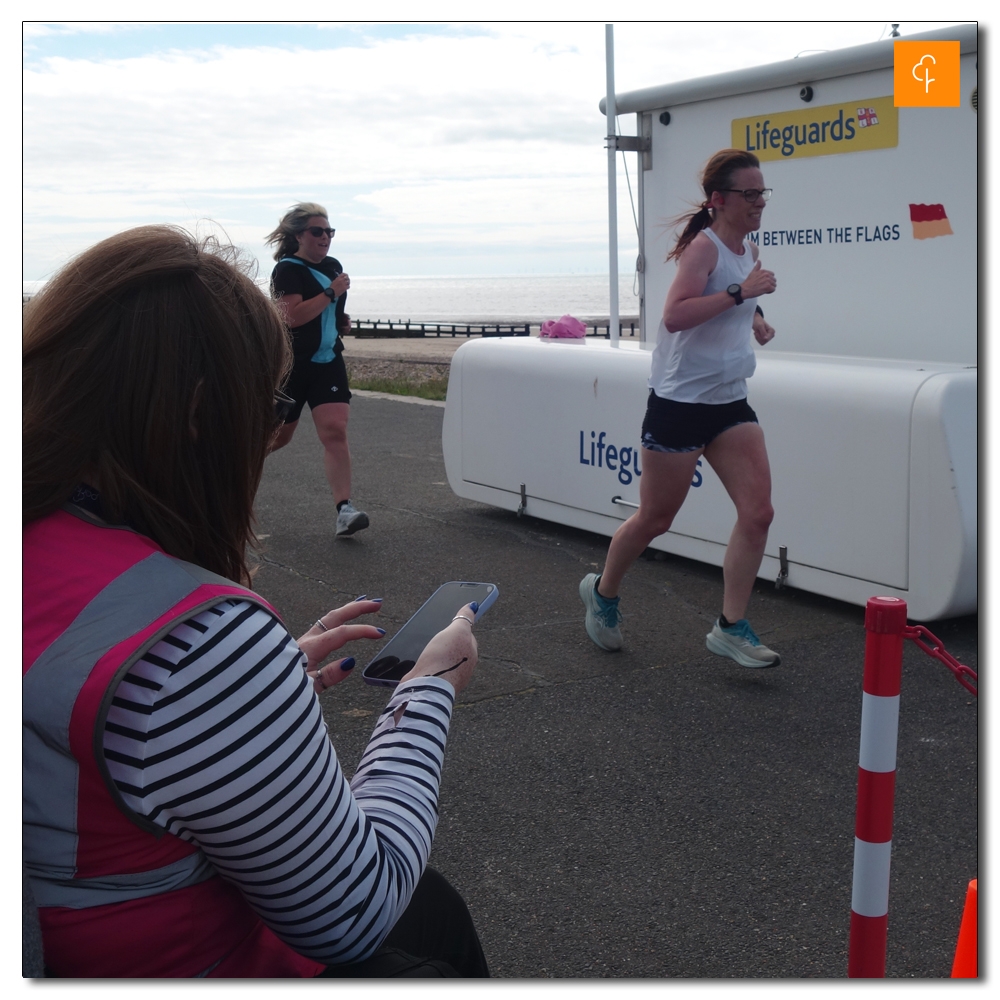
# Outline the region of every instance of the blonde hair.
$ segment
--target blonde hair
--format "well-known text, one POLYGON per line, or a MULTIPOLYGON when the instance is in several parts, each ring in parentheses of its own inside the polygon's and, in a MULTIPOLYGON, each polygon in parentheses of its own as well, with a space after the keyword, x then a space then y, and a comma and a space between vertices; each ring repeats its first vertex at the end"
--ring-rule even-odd
POLYGON ((298 235, 306 229, 309 218, 316 216, 329 217, 326 208, 317 203, 304 202, 293 205, 280 220, 277 226, 265 239, 265 245, 278 245, 273 257, 276 261, 295 254, 298 249, 298 235))

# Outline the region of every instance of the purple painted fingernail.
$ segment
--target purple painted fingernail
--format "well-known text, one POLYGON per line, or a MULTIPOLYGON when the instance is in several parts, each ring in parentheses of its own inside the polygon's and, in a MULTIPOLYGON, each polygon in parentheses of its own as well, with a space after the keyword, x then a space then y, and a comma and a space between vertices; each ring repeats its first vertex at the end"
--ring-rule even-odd
POLYGON ((341 663, 340 668, 343 671, 349 671, 355 667, 356 662, 354 657, 349 657, 341 663))
POLYGON ((367 595, 362 595, 355 599, 354 603, 360 602, 367 599, 367 595))
POLYGON ((479 607, 479 603, 475 601, 470 603, 470 608, 474 614, 475 613, 478 612, 479 607))
POLYGON ((381 628, 376 628, 376 631, 378 631, 380 635, 385 635, 387 631, 381 628))

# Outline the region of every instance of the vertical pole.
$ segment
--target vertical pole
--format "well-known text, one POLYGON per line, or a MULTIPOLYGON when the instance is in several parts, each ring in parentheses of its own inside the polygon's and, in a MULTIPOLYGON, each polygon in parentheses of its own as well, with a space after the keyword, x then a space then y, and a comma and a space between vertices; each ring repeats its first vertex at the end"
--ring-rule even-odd
POLYGON ((865 618, 866 638, 859 761, 852 902, 849 947, 848 976, 852 978, 884 978, 885 970, 889 881, 903 640, 907 607, 905 601, 892 597, 873 597, 867 602, 865 618))
POLYGON ((606 69, 607 91, 606 106, 607 128, 609 223, 610 317, 609 328, 610 342, 613 347, 618 347, 619 331, 618 258, 616 158, 617 153, 616 130, 616 120, 617 116, 614 83, 614 59, 613 24, 606 24, 606 69))
MULTIPOLYGON (((638 224, 638 256, 639 318, 639 336, 641 344, 646 341, 645 325, 646 321, 645 226, 645 178, 647 161, 651 165, 651 156, 640 152, 637 156, 637 202, 638 224)), ((637 135, 652 138, 652 117, 650 113, 637 113, 637 135)))

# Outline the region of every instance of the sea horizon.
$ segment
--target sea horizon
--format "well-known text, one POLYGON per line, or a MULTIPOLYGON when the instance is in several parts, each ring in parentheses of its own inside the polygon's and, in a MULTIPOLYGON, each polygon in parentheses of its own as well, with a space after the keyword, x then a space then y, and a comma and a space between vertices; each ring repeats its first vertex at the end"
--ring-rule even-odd
MULTIPOLYGON (((582 320, 607 320, 611 308, 607 273, 592 272, 567 274, 427 275, 352 275, 352 286, 348 294, 347 311, 354 319, 420 323, 485 322, 539 323, 568 314, 582 320)), ((619 274, 619 316, 630 319, 639 316, 639 298, 633 294, 635 273, 619 274)), ((46 281, 23 281, 23 294, 30 295, 40 290, 46 281)))
MULTIPOLYGON (((605 319, 609 316, 609 279, 606 273, 572 274, 420 275, 352 275, 352 286, 348 294, 347 312, 356 319, 402 322, 519 322, 536 324, 568 314, 582 320, 605 319)), ((632 318, 639 316, 639 299, 633 293, 634 273, 619 275, 619 316, 632 318)))

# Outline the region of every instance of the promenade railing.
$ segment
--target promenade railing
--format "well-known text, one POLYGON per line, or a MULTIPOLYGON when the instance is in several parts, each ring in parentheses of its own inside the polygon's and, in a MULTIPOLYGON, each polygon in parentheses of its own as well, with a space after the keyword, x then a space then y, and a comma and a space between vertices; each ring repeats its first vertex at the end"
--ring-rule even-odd
MULTIPOLYGON (((538 328, 539 324, 418 322, 398 320, 352 320, 352 335, 362 339, 373 338, 469 337, 474 336, 493 337, 530 336, 532 327, 538 328)), ((587 323, 588 335, 608 339, 610 324, 606 321, 602 322, 587 323)), ((619 323, 620 336, 636 337, 636 323, 632 321, 627 324, 619 323)))
MULTIPOLYGON (((539 329, 540 323, 465 323, 396 321, 377 319, 352 320, 351 334, 360 338, 374 338, 469 337, 473 336, 490 337, 531 336, 532 327, 539 329)), ((586 324, 588 337, 610 339, 610 321, 593 321, 586 324)), ((619 337, 637 337, 637 321, 619 322, 619 337)), ((22 292, 22 305, 26 305, 34 293, 22 292)))

